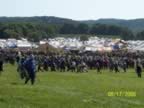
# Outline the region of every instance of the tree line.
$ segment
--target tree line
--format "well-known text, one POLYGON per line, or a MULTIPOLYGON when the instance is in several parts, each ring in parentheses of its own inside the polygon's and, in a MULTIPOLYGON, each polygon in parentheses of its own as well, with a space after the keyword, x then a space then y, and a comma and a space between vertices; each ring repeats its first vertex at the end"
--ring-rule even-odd
POLYGON ((7 23, 0 23, 0 38, 5 39, 10 38, 14 38, 19 39, 22 37, 29 39, 29 40, 37 42, 38 41, 42 39, 49 38, 53 38, 57 36, 59 34, 76 34, 101 35, 114 35, 121 38, 125 40, 129 40, 136 39, 143 40, 144 38, 144 31, 140 32, 136 34, 135 34, 130 30, 127 28, 125 28, 113 25, 99 24, 95 24, 91 26, 88 25, 83 23, 73 24, 68 23, 62 24, 51 24, 39 23, 21 22, 9 22, 7 23))

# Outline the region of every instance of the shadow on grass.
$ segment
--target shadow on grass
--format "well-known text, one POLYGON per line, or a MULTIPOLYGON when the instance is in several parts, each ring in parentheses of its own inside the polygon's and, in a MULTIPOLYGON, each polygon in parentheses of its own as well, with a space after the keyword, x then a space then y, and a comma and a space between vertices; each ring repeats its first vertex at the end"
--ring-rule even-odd
POLYGON ((0 102, 6 102, 6 100, 2 98, 0 98, 0 102))
POLYGON ((9 84, 14 85, 20 85, 20 84, 16 82, 12 82, 9 84))

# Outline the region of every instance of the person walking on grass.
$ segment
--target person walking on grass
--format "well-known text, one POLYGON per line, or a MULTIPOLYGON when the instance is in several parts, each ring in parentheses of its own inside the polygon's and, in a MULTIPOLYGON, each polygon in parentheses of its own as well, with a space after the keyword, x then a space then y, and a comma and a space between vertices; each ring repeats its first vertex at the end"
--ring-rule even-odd
POLYGON ((101 69, 100 64, 99 62, 96 62, 96 65, 97 73, 101 73, 101 69))
POLYGON ((0 53, 0 75, 3 71, 3 63, 4 65, 3 55, 4 54, 0 53))
POLYGON ((35 82, 36 72, 36 63, 33 55, 31 54, 24 62, 24 66, 27 72, 27 77, 25 79, 25 84, 27 84, 30 79, 31 81, 32 86, 35 82))
POLYGON ((141 78, 142 76, 142 66, 141 61, 138 57, 135 61, 135 70, 138 77, 141 78))

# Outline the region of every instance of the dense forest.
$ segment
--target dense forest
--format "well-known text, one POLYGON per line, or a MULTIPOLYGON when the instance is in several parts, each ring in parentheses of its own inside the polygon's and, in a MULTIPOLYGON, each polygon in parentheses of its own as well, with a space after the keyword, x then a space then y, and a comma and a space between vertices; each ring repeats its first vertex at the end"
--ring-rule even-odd
POLYGON ((86 24, 93 25, 95 23, 106 24, 115 25, 123 27, 126 27, 133 31, 135 33, 139 32, 143 30, 144 30, 144 19, 136 19, 130 20, 116 19, 101 19, 97 20, 93 20, 81 21, 86 24))
POLYGON ((59 35, 60 34, 71 34, 76 35, 76 33, 78 37, 78 34, 85 35, 83 34, 90 35, 99 35, 97 36, 106 35, 113 35, 117 37, 120 37, 125 40, 138 39, 143 40, 144 38, 144 30, 139 30, 139 32, 136 32, 127 26, 124 26, 112 23, 97 22, 93 23, 90 21, 76 21, 69 19, 60 18, 54 17, 10 17, 1 17, 0 20, 0 38, 6 39, 7 38, 14 38, 18 39, 22 37, 27 38, 32 41, 38 41, 42 39, 49 38, 53 38, 59 35))

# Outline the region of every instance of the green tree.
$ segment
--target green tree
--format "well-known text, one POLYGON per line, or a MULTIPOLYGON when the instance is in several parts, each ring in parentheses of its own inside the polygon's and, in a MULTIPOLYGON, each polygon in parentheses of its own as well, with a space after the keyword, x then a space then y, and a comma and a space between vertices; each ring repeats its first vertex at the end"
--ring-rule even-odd
POLYGON ((60 34, 76 34, 77 30, 76 32, 76 27, 72 24, 65 24, 61 27, 60 31, 60 34))
POLYGON ((89 30, 89 26, 86 24, 81 23, 81 25, 80 23, 77 27, 77 33, 80 34, 87 34, 89 30))
POLYGON ((17 34, 14 30, 6 29, 4 32, 4 37, 7 38, 14 38, 18 39, 19 37, 18 32, 17 34))
POLYGON ((35 42, 39 42, 37 41, 41 40, 42 37, 39 32, 32 32, 28 34, 28 40, 35 42))
POLYGON ((122 39, 127 40, 133 40, 134 39, 134 35, 133 34, 129 29, 125 28, 126 29, 122 29, 122 31, 120 35, 122 39))
POLYGON ((142 31, 138 33, 137 34, 135 39, 138 40, 144 40, 144 31, 142 31))
POLYGON ((83 35, 81 36, 80 37, 80 42, 81 40, 84 44, 87 40, 88 42, 88 36, 87 35, 83 35))

